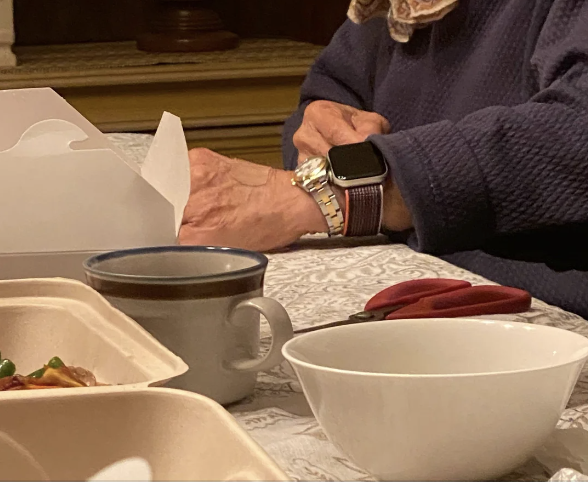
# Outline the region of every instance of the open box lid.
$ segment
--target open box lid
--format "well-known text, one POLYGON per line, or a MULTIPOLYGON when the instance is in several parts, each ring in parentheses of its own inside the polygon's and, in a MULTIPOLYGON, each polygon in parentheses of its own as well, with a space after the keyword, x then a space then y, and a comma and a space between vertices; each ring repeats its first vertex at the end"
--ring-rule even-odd
POLYGON ((103 251, 133 247, 175 244, 190 189, 190 173, 187 147, 180 119, 172 114, 164 113, 148 155, 141 167, 129 159, 96 128, 51 88, 0 91, 0 227, 0 253, 18 253, 84 251, 103 251))

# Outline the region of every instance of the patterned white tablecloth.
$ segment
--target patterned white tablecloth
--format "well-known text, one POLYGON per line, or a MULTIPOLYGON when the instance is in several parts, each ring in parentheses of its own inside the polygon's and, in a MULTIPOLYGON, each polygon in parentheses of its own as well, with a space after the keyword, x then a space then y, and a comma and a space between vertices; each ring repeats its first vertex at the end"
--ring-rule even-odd
MULTIPOLYGON (((355 241, 318 238, 304 239, 287 250, 269 255, 270 263, 266 279, 266 295, 275 298, 285 306, 296 328, 342 319, 355 312, 360 311, 369 298, 387 286, 410 279, 441 277, 467 280, 475 284, 490 283, 485 279, 433 257, 417 253, 402 245, 388 245, 383 238, 374 238, 359 244, 355 241)), ((269 372, 260 374, 254 397, 228 408, 250 434, 294 480, 373 480, 368 474, 351 463, 329 442, 313 417, 294 374, 287 362, 269 372)), ((518 315, 500 315, 495 318, 549 325, 567 329, 588 336, 588 322, 578 316, 535 300, 529 313, 518 315)), ((582 375, 570 402, 570 408, 561 419, 560 427, 581 426, 588 429, 588 367, 582 375)), ((125 135, 111 135, 111 139, 137 161, 143 160, 151 136, 125 135)), ((545 480, 553 474, 547 474, 536 464, 531 462, 504 480, 545 480)), ((267 326, 263 326, 264 346, 269 343, 267 326)))

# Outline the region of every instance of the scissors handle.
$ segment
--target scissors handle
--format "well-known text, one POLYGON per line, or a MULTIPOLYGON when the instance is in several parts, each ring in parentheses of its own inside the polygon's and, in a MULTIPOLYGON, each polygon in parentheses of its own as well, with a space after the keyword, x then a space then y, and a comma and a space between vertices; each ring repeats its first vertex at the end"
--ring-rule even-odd
POLYGON ((527 311, 530 307, 532 299, 528 292, 514 288, 498 286, 471 286, 466 288, 433 296, 423 298, 388 315, 385 319, 424 318, 436 318, 477 316, 484 315, 518 313, 527 311))
POLYGON ((368 311, 380 310, 391 306, 408 305, 418 302, 421 298, 433 296, 466 288, 471 287, 471 283, 466 281, 438 278, 440 279, 423 279, 407 281, 399 283, 383 290, 369 300, 364 309, 368 311))

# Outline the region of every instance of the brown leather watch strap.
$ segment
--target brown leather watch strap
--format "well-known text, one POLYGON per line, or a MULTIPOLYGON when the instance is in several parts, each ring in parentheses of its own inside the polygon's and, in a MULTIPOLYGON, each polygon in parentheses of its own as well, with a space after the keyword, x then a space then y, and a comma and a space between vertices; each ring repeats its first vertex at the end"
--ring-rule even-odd
POLYGON ((344 232, 344 236, 373 236, 379 234, 381 226, 383 203, 383 187, 379 184, 350 188, 345 191, 346 201, 344 232))

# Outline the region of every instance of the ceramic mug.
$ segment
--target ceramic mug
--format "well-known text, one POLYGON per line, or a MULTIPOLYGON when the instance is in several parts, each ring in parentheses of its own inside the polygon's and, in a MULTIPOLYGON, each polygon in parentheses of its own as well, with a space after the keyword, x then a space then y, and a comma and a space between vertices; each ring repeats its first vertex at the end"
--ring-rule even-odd
POLYGON ((169 382, 166 386, 198 392, 224 405, 252 395, 258 372, 269 369, 282 362, 281 348, 293 335, 292 324, 283 306, 275 300, 263 296, 263 283, 268 260, 264 255, 244 250, 212 247, 171 246, 124 250, 97 255, 85 261, 84 266, 88 284, 99 292, 115 307, 136 321, 164 345, 183 359, 190 366, 187 373, 169 382), (260 339, 260 313, 268 320, 272 334, 272 343, 268 353, 258 359, 260 339))

